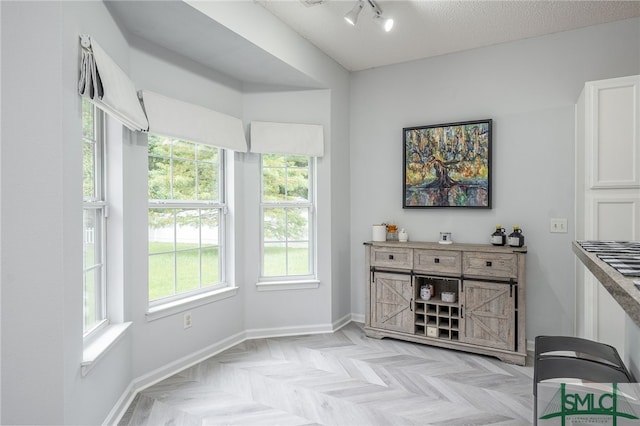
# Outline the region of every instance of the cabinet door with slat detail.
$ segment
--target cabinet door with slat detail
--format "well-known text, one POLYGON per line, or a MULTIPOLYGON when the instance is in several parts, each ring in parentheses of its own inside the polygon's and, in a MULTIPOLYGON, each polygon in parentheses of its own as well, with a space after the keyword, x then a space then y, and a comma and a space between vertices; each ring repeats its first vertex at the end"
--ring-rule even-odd
POLYGON ((374 327, 393 331, 413 333, 414 319, 412 303, 413 291, 412 281, 410 275, 387 273, 375 273, 372 283, 371 325, 374 327))
POLYGON ((516 287, 506 283, 500 283, 473 281, 465 280, 463 284, 463 304, 461 321, 464 332, 460 339, 464 342, 494 348, 509 350, 515 350, 515 311, 516 287))

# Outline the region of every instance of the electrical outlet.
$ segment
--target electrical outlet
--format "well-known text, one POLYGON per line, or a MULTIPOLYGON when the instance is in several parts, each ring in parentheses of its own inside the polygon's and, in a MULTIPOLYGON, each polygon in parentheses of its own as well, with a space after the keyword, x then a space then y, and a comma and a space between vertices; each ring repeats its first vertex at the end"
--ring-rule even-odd
POLYGON ((568 231, 568 222, 567 218, 551 218, 550 221, 550 232, 553 233, 567 233, 568 231))
POLYGON ((183 324, 185 329, 190 328, 192 325, 192 317, 191 312, 188 312, 184 314, 183 319, 183 324))

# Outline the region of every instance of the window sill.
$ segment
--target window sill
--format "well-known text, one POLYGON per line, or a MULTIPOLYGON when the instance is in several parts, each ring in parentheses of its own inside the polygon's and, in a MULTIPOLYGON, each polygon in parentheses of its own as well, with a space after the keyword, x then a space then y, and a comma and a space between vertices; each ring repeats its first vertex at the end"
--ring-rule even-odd
POLYGON ((224 287, 224 288, 174 301, 159 305, 149 308, 146 314, 146 318, 148 322, 176 314, 184 311, 220 300, 235 296, 238 290, 238 287, 224 287))
POLYGON ((275 291, 286 290, 309 289, 314 289, 319 287, 320 281, 318 280, 301 280, 297 281, 278 281, 266 282, 268 281, 258 282, 256 285, 258 291, 275 291))
POLYGON ((131 325, 131 321, 126 323, 114 324, 107 326, 83 348, 83 360, 81 364, 81 372, 82 376, 86 376, 99 360, 103 357, 106 352, 117 343, 131 325))

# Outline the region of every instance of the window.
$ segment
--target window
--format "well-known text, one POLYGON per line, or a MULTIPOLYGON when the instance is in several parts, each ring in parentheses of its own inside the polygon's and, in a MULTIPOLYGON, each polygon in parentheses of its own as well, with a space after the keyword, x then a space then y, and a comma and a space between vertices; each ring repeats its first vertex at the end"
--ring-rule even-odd
POLYGON ((314 172, 314 158, 306 156, 271 154, 262 154, 261 159, 261 182, 262 260, 261 275, 264 280, 293 280, 313 278, 315 273, 313 236, 315 231, 313 182, 314 172))
POLYGON ((149 272, 149 296, 150 306, 155 306, 193 295, 210 291, 224 286, 224 227, 226 209, 224 189, 224 150, 210 146, 152 134, 148 134, 149 168, 148 172, 149 202, 148 228, 149 272))
POLYGON ((105 182, 106 161, 105 150, 104 113, 84 98, 82 108, 83 148, 83 294, 84 298, 83 313, 83 331, 85 336, 98 329, 101 325, 106 324, 106 240, 105 236, 107 204, 105 182))

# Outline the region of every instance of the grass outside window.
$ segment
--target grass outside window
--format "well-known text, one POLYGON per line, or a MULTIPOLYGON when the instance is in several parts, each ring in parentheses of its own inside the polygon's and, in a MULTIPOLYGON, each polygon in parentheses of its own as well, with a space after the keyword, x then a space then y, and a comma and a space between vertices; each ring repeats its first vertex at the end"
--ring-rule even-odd
POLYGON ((190 296, 197 292, 224 285, 223 257, 224 227, 224 171, 223 150, 210 146, 179 139, 150 134, 148 140, 149 168, 148 172, 149 200, 149 256, 148 265, 149 277, 148 288, 150 304, 160 304, 190 296))
MULTIPOLYGON (((150 253, 156 253, 149 257, 150 285, 150 300, 160 299, 174 294, 174 274, 177 278, 178 283, 186 283, 195 281, 198 277, 197 270, 200 260, 198 252, 194 249, 195 245, 184 244, 178 247, 183 268, 178 268, 177 275, 175 269, 175 258, 173 253, 165 253, 173 248, 172 243, 150 243, 149 248, 150 253), (153 270, 153 276, 150 275, 153 270)), ((214 283, 216 278, 219 274, 218 265, 218 248, 205 248, 202 255, 203 263, 203 281, 214 283)), ((265 248, 265 268, 269 270, 274 276, 285 268, 285 249, 280 247, 265 248)), ((290 267, 294 270, 303 270, 307 268, 308 260, 308 249, 293 249, 288 250, 290 267)))

